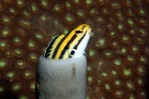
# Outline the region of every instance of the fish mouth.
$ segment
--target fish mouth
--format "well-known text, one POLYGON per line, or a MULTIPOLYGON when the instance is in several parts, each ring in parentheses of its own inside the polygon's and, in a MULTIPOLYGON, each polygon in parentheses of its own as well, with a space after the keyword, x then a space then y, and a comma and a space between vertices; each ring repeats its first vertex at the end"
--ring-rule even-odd
POLYGON ((92 34, 91 29, 90 27, 87 32, 87 34, 91 35, 92 34))
POLYGON ((87 32, 87 34, 89 34, 92 38, 93 34, 93 31, 92 33, 91 28, 89 28, 87 32))

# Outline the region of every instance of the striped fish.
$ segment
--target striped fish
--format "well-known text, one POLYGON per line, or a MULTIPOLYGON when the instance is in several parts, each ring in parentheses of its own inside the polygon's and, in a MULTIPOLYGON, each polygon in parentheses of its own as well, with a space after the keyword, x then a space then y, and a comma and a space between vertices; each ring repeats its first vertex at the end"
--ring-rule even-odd
POLYGON ((81 55, 85 54, 85 50, 87 46, 91 33, 91 29, 89 25, 85 24, 81 24, 83 25, 80 25, 76 28, 67 34, 66 35, 64 34, 60 34, 58 35, 51 41, 46 49, 45 54, 44 52, 44 56, 45 58, 56 59, 65 59, 70 58, 77 57, 81 55))

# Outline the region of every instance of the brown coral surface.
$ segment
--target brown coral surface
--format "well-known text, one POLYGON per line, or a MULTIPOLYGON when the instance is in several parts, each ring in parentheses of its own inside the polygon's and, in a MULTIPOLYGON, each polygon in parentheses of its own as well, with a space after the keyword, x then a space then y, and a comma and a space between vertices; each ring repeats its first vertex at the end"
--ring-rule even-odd
POLYGON ((87 72, 87 99, 144 99, 149 98, 149 52, 149 0, 0 0, 0 99, 35 99, 35 85, 35 66, 39 57, 53 36, 60 33, 67 33, 79 24, 86 23, 92 26, 93 35, 90 40, 87 50, 88 65, 87 72))

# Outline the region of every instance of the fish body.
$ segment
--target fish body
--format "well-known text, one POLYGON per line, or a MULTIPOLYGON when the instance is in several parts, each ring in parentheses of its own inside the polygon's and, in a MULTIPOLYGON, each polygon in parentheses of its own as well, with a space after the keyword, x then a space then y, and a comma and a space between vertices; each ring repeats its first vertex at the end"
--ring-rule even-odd
POLYGON ((46 49, 45 54, 40 57, 36 66, 36 93, 37 99, 86 99, 86 74, 87 60, 85 55, 85 50, 87 46, 91 33, 91 29, 89 25, 86 24, 82 24, 67 34, 60 34, 58 35, 51 41, 46 49))
POLYGON ((89 25, 85 24, 82 24, 80 25, 76 28, 67 34, 60 34, 58 35, 51 41, 46 49, 45 54, 44 52, 44 56, 45 58, 56 59, 66 59, 80 56, 81 55, 85 54, 85 50, 87 46, 91 33, 91 27, 89 25))

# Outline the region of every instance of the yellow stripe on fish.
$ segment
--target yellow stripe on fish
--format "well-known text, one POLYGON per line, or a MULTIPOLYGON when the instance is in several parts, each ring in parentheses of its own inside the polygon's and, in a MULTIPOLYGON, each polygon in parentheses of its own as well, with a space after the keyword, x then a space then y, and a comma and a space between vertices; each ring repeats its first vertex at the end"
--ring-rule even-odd
POLYGON ((46 58, 55 59, 65 59, 75 57, 77 57, 84 54, 85 52, 86 47, 88 43, 91 33, 91 29, 89 25, 85 24, 81 24, 83 25, 80 25, 76 28, 67 34, 66 35, 62 34, 56 36, 49 44, 44 54, 45 59, 46 58))

